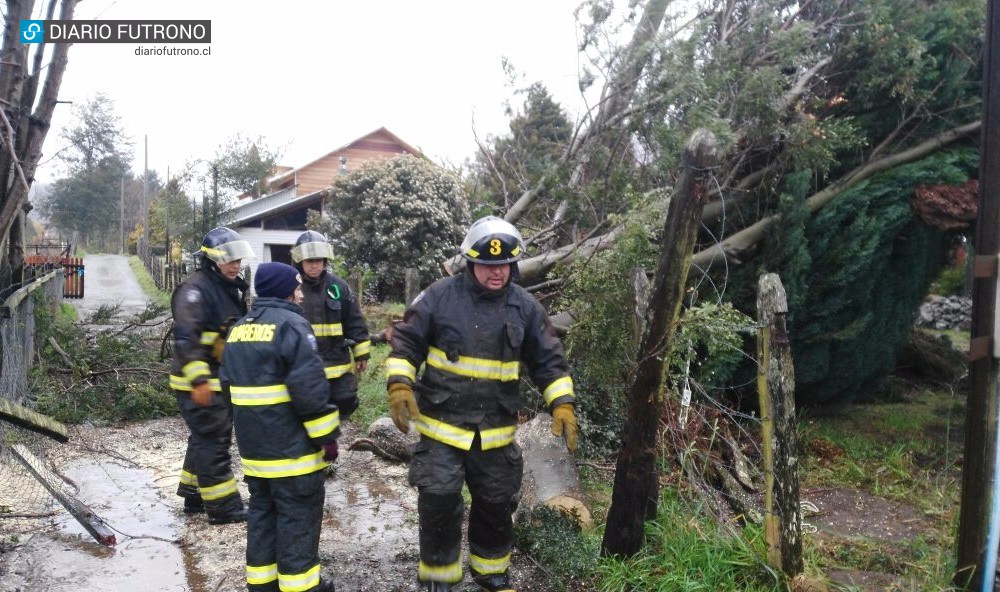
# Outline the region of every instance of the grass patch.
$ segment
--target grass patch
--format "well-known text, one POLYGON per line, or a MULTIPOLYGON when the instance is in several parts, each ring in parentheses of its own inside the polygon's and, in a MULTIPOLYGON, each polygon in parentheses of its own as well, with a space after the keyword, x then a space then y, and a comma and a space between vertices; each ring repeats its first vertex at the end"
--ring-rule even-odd
POLYGON ((137 256, 133 255, 128 258, 128 262, 140 286, 146 294, 156 305, 166 310, 170 310, 170 294, 162 291, 157 288, 152 278, 147 271, 141 261, 137 256))
POLYGON ((351 417, 350 421, 357 423, 363 432, 367 432, 369 426, 377 419, 388 416, 388 401, 386 392, 384 362, 391 350, 390 346, 385 343, 372 345, 370 352, 371 357, 366 371, 358 377, 358 391, 359 407, 351 417))

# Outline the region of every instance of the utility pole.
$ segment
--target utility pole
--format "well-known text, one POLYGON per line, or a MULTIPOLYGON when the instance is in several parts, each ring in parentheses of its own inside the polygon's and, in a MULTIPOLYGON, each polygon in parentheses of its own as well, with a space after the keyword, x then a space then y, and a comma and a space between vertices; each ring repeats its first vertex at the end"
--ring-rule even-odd
POLYGON ((120 254, 125 254, 124 221, 124 176, 120 180, 120 209, 119 213, 120 219, 120 254))
POLYGON ((992 591, 996 567, 999 506, 997 461, 998 411, 998 362, 1000 355, 996 313, 997 303, 998 262, 1000 258, 1000 201, 996 198, 1000 187, 1000 0, 987 0, 987 14, 984 59, 979 204, 975 243, 971 340, 969 353, 971 388, 967 403, 962 490, 958 535, 955 583, 969 591, 992 591))

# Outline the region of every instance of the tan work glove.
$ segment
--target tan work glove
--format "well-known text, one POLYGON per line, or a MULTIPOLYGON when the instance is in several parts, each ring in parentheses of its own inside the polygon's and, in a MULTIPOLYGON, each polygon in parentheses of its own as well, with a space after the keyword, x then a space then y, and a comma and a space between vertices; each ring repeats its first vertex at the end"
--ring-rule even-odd
POLYGON ((191 397, 192 401, 199 406, 206 407, 211 405, 213 393, 208 382, 204 382, 197 385, 192 385, 191 397))
POLYGON ((221 337, 217 337, 212 345, 212 356, 217 362, 221 363, 225 344, 226 340, 221 337))
POLYGON ((404 383, 397 382, 389 385, 388 391, 390 415, 397 428, 404 434, 409 432, 409 421, 419 419, 420 415, 418 407, 415 400, 412 387, 404 383))
POLYGON ((567 448, 571 453, 576 451, 578 440, 578 426, 575 417, 573 405, 568 403, 557 405, 552 411, 552 433, 556 436, 562 436, 566 442, 567 448))

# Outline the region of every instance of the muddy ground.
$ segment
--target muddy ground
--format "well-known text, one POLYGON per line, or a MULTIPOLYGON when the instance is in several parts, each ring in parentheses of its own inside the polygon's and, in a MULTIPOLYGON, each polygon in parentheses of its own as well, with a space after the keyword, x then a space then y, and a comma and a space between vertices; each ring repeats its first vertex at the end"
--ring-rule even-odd
MULTIPOLYGON (((175 492, 187 431, 179 416, 118 427, 72 426, 70 443, 50 447, 50 458, 66 480, 65 486, 116 531, 117 545, 111 548, 98 544, 70 515, 50 501, 51 516, 37 517, 38 526, 0 556, 0 589, 4 592, 47 590, 212 592, 244 590, 245 525, 210 526, 203 515, 185 516, 175 492)), ((337 462, 335 474, 327 480, 325 513, 320 550, 325 575, 332 577, 339 592, 391 592, 416 590, 415 573, 418 557, 416 492, 406 484, 406 465, 381 459, 366 451, 345 451, 337 462)), ((522 590, 545 592, 553 590, 542 571, 528 558, 515 553, 512 573, 522 590)), ((347 422, 341 443, 350 443, 357 434, 357 427, 347 422)), ((467 577, 459 591, 478 590, 467 577)), ((240 481, 241 492, 246 496, 245 485, 240 481)))

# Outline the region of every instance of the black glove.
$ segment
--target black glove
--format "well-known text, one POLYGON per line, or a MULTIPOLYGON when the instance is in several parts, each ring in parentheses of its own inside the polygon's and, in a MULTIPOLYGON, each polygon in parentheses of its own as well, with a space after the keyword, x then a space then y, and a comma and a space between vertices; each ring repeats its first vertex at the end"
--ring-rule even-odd
POLYGON ((322 446, 323 452, 323 460, 333 463, 339 456, 339 451, 337 441, 332 441, 334 442, 327 443, 322 446))

